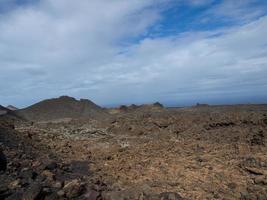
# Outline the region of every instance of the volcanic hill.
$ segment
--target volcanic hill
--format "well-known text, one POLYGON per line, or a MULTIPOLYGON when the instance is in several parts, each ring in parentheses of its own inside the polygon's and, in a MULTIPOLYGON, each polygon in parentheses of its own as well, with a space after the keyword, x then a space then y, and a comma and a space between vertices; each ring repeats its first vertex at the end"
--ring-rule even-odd
POLYGON ((62 97, 45 100, 42 101, 26 108, 15 111, 15 113, 19 116, 31 121, 47 121, 64 119, 69 118, 90 118, 97 119, 102 118, 108 116, 108 113, 102 109, 102 108, 91 101, 87 99, 83 99, 77 100, 74 98, 66 96, 60 96, 62 97))

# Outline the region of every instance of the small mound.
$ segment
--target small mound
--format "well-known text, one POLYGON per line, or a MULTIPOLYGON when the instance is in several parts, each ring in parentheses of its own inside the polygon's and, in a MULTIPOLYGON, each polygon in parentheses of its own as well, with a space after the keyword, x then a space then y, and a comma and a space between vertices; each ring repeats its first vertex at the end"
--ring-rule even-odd
POLYGON ((16 114, 28 120, 33 121, 48 121, 61 119, 72 118, 92 118, 96 119, 98 118, 102 118, 108 115, 102 108, 91 101, 87 99, 76 100, 76 99, 71 97, 65 96, 60 96, 62 97, 50 99, 42 101, 24 109, 19 110, 15 111, 16 114))

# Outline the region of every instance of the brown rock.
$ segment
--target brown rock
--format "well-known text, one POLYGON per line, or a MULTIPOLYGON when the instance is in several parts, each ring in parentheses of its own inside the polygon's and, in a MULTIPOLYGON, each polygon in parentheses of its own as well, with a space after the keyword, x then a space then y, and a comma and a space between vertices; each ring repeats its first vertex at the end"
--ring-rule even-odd
POLYGON ((43 176, 47 177, 47 179, 51 180, 55 180, 55 174, 48 170, 44 170, 42 173, 43 176))
POLYGON ((9 189, 15 189, 21 187, 21 180, 19 179, 16 180, 11 182, 8 186, 9 189))
POLYGON ((58 189, 62 188, 63 184, 62 182, 58 181, 56 181, 52 186, 55 188, 60 188, 58 189))
POLYGON ((64 191, 67 198, 72 198, 77 197, 83 194, 85 190, 85 186, 80 180, 76 179, 73 180, 68 182, 67 182, 63 188, 63 192, 64 191))
POLYGON ((255 185, 256 184, 263 185, 267 185, 267 177, 261 176, 260 177, 256 177, 254 180, 255 185))
POLYGON ((64 190, 59 190, 57 193, 58 196, 63 197, 65 194, 64 190))
POLYGON ((262 175, 265 173, 261 172, 263 171, 256 168, 248 167, 244 168, 251 174, 256 175, 262 175))

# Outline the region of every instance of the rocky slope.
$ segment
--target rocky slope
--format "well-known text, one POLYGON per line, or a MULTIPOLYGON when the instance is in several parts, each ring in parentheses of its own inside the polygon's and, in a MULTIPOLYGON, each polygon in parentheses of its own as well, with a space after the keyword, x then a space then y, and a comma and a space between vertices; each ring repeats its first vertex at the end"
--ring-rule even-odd
POLYGON ((108 116, 107 112, 106 112, 100 107, 95 104, 91 101, 86 99, 77 100, 74 98, 66 96, 60 96, 62 97, 51 99, 45 100, 26 108, 15 111, 17 115, 31 121, 47 121, 63 119, 72 118, 100 118, 100 119, 108 116))

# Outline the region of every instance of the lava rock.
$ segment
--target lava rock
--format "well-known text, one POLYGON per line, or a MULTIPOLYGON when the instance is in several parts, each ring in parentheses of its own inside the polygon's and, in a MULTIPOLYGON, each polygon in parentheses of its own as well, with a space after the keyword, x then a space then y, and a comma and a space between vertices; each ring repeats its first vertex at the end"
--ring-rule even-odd
POLYGON ((32 186, 31 184, 29 188, 23 195, 22 200, 38 200, 36 199, 40 200, 44 199, 46 194, 41 190, 43 189, 41 185, 37 184, 32 184, 32 186))
POLYGON ((21 180, 19 179, 16 180, 11 182, 8 187, 10 189, 15 189, 21 187, 21 180))
POLYGON ((45 167, 46 170, 52 170, 56 169, 58 165, 57 164, 55 161, 50 161, 45 167))
POLYGON ((85 190, 85 186, 80 180, 76 179, 73 180, 68 182, 67 182, 63 188, 63 192, 64 191, 67 198, 74 198, 79 196, 83 194, 85 190))
POLYGON ((7 159, 5 155, 1 149, 0 152, 0 171, 6 171, 7 167, 7 159))
POLYGON ((25 168, 26 169, 22 169, 19 175, 20 178, 25 179, 33 179, 33 180, 38 176, 37 172, 36 172, 31 169, 25 168))
POLYGON ((250 142, 252 146, 253 145, 264 145, 264 135, 262 131, 261 131, 258 133, 253 135, 253 137, 250 142))
POLYGON ((45 178, 52 181, 55 180, 55 174, 48 170, 44 170, 41 175, 44 175, 42 176, 47 177, 45 178))

